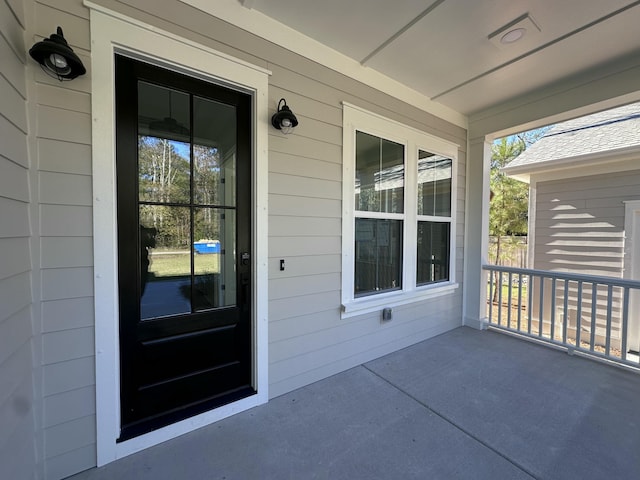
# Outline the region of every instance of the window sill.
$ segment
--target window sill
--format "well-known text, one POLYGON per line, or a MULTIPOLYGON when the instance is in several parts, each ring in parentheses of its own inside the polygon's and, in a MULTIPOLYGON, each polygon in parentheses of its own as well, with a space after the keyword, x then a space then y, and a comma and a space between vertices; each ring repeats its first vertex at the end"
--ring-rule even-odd
POLYGON ((346 318, 378 311, 384 308, 404 305, 417 302, 451 293, 458 289, 459 284, 454 282, 450 282, 442 284, 432 285, 407 292, 392 292, 356 299, 342 304, 342 311, 341 318, 346 318))

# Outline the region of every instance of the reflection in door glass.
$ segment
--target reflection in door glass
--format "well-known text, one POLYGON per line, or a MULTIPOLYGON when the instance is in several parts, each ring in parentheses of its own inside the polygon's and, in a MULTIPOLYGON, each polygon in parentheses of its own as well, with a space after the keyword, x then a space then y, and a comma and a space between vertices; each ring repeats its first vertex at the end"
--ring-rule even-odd
POLYGON ((194 242, 194 249, 195 253, 194 262, 195 277, 194 282, 194 310, 198 311, 219 307, 233 306, 236 302, 236 282, 235 253, 234 249, 236 225, 234 210, 211 208, 200 208, 195 210, 194 219, 194 238, 199 239, 194 242))
POLYGON ((138 150, 139 196, 140 201, 171 203, 188 203, 190 199, 190 134, 189 123, 190 99, 187 93, 142 82, 138 82, 138 150))
POLYGON ((234 106, 144 82, 138 82, 138 193, 140 228, 141 316, 143 320, 236 305, 236 174, 237 150, 236 111, 234 106))
POLYGON ((202 205, 214 205, 235 206, 236 144, 236 112, 233 106, 223 104, 215 101, 194 96, 193 101, 194 118, 193 123, 194 141, 194 203, 202 205))
POLYGON ((174 203, 189 204, 190 186, 189 144, 148 136, 138 136, 138 142, 139 200, 145 202, 174 203))
POLYGON ((141 296, 140 305, 142 319, 147 319, 191 312, 191 270, 190 219, 189 208, 159 205, 140 205, 141 296))

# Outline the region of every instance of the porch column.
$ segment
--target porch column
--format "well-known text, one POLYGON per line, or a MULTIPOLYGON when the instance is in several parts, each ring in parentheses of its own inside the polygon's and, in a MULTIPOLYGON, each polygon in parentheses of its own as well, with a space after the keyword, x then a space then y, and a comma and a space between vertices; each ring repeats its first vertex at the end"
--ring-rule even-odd
POLYGON ((486 275, 482 270, 482 264, 487 262, 489 219, 489 200, 490 194, 489 181, 491 145, 484 136, 469 140, 466 170, 465 232, 464 261, 463 310, 463 325, 481 329, 486 315, 486 275))

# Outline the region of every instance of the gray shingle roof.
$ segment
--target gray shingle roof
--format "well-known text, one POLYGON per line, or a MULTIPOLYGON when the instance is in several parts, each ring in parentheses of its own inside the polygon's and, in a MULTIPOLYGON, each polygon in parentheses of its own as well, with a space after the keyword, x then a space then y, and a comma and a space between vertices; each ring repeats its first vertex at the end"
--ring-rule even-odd
POLYGON ((640 146, 640 102, 571 120, 557 124, 553 127, 539 140, 508 164, 507 170, 513 167, 523 167, 549 161, 564 159, 636 146, 640 146))

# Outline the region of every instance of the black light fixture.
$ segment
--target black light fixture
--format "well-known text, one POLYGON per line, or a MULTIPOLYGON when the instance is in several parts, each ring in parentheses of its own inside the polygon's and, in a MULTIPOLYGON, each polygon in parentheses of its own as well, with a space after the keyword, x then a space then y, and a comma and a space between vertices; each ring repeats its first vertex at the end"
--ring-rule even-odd
POLYGON ((292 132, 294 128, 298 125, 298 121, 296 117, 287 105, 286 101, 283 97, 278 104, 278 109, 276 113, 272 116, 271 123, 276 129, 281 130, 283 134, 288 134, 292 132))
POLYGON ((64 38, 62 29, 58 25, 56 33, 52 34, 49 38, 35 44, 29 51, 30 55, 40 64, 42 68, 48 75, 61 81, 66 80, 70 80, 86 73, 86 69, 79 58, 69 46, 67 42, 64 38))

